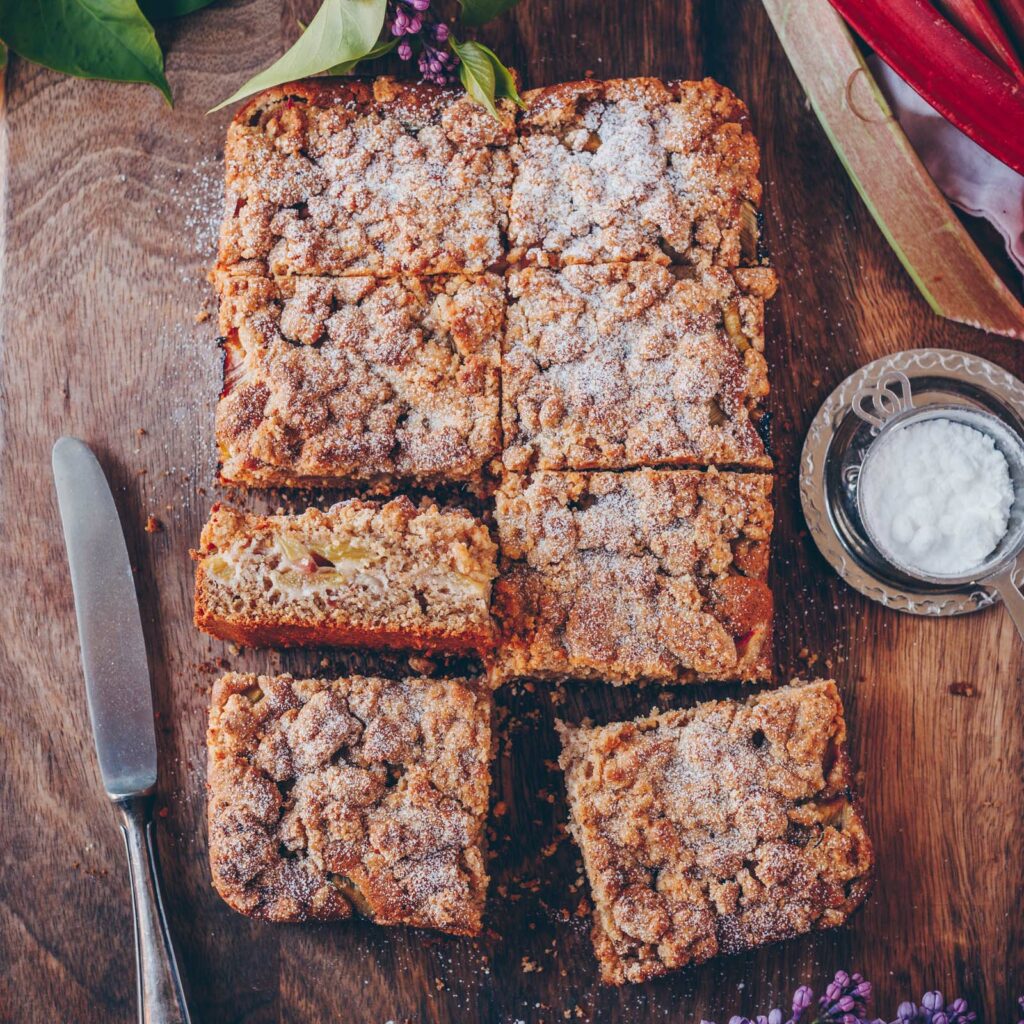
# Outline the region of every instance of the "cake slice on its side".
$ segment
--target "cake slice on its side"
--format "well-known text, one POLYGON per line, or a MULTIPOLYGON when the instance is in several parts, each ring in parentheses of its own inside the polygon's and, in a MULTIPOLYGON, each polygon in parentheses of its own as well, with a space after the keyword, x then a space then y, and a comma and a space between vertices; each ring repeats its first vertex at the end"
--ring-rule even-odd
POLYGON ((491 701, 488 691, 470 681, 412 678, 396 681, 358 676, 333 680, 227 674, 214 687, 208 730, 209 850, 214 887, 232 908, 249 916, 281 922, 364 917, 383 925, 414 925, 462 935, 478 935, 488 882, 483 850, 490 781, 491 701))
POLYGON ((203 532, 196 558, 195 625, 210 634, 248 646, 336 645, 485 653, 494 642, 488 606, 492 581, 496 574, 496 549, 485 526, 464 510, 443 511, 432 505, 417 508, 404 496, 384 505, 356 500, 340 503, 324 513, 313 508, 300 515, 255 516, 217 504, 203 532))
POLYGON ((772 463, 758 429, 762 401, 769 391, 764 353, 764 301, 775 292, 775 273, 767 268, 698 270, 637 262, 565 267, 559 271, 531 268, 510 274, 508 325, 502 345, 502 394, 505 468, 523 472, 535 469, 634 469, 650 466, 730 466, 766 470, 772 463))
POLYGON ((614 984, 644 981, 680 967, 844 922, 869 892, 874 853, 855 797, 841 700, 832 680, 790 686, 740 702, 720 701, 597 728, 560 726, 571 820, 570 829, 581 850, 594 904, 593 939, 603 981, 614 984))
POLYGON ((684 683, 700 680, 762 680, 771 678, 772 595, 766 581, 772 516, 770 475, 720 472, 713 469, 583 473, 540 471, 528 475, 510 474, 496 497, 502 572, 495 588, 494 611, 501 633, 494 675, 497 682, 516 677, 597 679, 615 683, 643 681, 684 683))
POLYGON ((510 262, 552 267, 636 260, 734 268, 758 263, 759 149, 750 129, 747 107, 728 89, 713 80, 664 82, 651 78, 567 82, 529 91, 523 97, 527 107, 518 119, 518 138, 512 150, 515 167, 509 222, 510 262))
POLYGON ((224 387, 215 417, 222 482, 250 487, 359 485, 387 494, 403 483, 426 487, 461 481, 478 492, 483 486, 483 467, 500 451, 499 382, 500 339, 506 307, 502 279, 495 274, 397 279, 241 276, 221 272, 213 275, 220 297, 220 323, 225 359, 224 387))

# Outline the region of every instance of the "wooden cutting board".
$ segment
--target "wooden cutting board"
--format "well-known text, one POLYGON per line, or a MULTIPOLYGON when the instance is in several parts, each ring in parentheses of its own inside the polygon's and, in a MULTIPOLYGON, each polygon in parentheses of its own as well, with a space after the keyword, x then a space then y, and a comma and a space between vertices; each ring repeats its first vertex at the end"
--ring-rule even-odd
MULTIPOLYGON (((203 271, 212 257, 220 202, 221 146, 228 114, 203 112, 278 54, 312 5, 253 0, 224 4, 162 28, 177 105, 171 112, 152 89, 68 80, 13 60, 0 124, 3 426, 0 453, 0 995, 0 1021, 111 1023, 134 1020, 131 922, 121 840, 101 791, 88 723, 68 578, 49 468, 50 444, 64 432, 94 444, 115 486, 135 566, 152 666, 161 760, 158 829, 170 918, 198 1022, 502 1022, 718 1020, 786 1001, 797 983, 820 981, 839 967, 861 970, 875 982, 877 1015, 892 1020, 898 1000, 934 987, 967 997, 989 1021, 1016 1021, 1014 996, 1024 988, 1024 646, 999 608, 959 620, 925 621, 885 611, 849 590, 828 570, 805 532, 796 491, 796 460, 809 419, 836 382, 869 359, 913 345, 969 349, 1024 377, 1024 346, 938 320, 920 299, 855 193, 805 102, 759 2, 530 1, 482 36, 536 85, 594 75, 715 76, 747 99, 764 150, 766 238, 783 285, 768 314, 774 441, 779 463, 774 569, 780 675, 834 673, 845 697, 879 860, 876 894, 847 929, 712 963, 643 987, 599 988, 587 935, 576 851, 564 837, 565 811, 552 724, 555 715, 609 720, 648 709, 657 692, 579 685, 556 707, 545 687, 499 696, 506 718, 494 789, 506 812, 496 818, 488 936, 475 942, 357 924, 327 927, 278 927, 246 921, 226 908, 209 886, 204 819, 204 732, 208 691, 220 658, 236 668, 343 669, 352 660, 327 652, 236 655, 191 628, 191 548, 217 491, 212 426, 220 373, 214 323, 195 319, 211 302, 203 271), (144 532, 151 513, 164 529, 144 532)), ((681 705, 703 694, 694 688, 673 697, 681 705)))

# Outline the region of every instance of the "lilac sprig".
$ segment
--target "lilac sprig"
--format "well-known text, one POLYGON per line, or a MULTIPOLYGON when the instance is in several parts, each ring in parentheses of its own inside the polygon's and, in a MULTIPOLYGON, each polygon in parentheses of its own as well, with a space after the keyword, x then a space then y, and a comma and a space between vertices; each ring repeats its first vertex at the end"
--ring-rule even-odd
POLYGON ((418 67, 423 80, 442 85, 452 84, 457 76, 458 57, 448 48, 449 30, 447 25, 438 20, 431 6, 431 0, 387 0, 386 30, 399 39, 396 54, 404 61, 410 61, 416 52, 413 44, 418 43, 418 67))
MULTIPOLYGON (((817 999, 817 1012, 811 1013, 815 1003, 815 992, 807 985, 800 986, 794 993, 791 1004, 791 1014, 787 1020, 782 1009, 774 1008, 766 1015, 758 1015, 752 1018, 732 1016, 728 1024, 863 1024, 867 1021, 868 1005, 872 991, 871 983, 858 974, 840 970, 826 987, 823 995, 817 999)), ((904 1002, 899 1005, 893 1024, 975 1024, 978 1015, 970 1010, 965 1000, 958 998, 946 1005, 942 992, 935 990, 922 995, 920 1003, 904 1002)), ((1024 1014, 1024 995, 1017 1000, 1024 1014)), ((869 1024, 886 1024, 882 1020, 876 1019, 869 1024)), ((700 1024, 714 1024, 703 1019, 700 1024)))
POLYGON ((970 1010, 965 1000, 959 998, 946 1005, 942 993, 936 990, 925 993, 919 1006, 911 1002, 901 1003, 897 1011, 897 1020, 891 1024, 972 1024, 977 1018, 977 1014, 970 1010))
POLYGON ((854 1024, 865 1019, 867 1015, 867 1001, 871 993, 871 984, 857 973, 851 975, 840 969, 826 988, 824 995, 819 1000, 819 1021, 836 1022, 840 1024, 854 1024))

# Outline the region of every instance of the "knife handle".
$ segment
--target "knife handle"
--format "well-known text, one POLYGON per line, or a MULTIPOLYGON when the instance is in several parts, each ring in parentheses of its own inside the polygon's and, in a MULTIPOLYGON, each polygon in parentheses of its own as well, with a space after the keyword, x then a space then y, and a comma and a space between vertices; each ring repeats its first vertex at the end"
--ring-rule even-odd
POLYGON ((160 893, 151 818, 152 799, 151 795, 134 795, 114 800, 122 818, 121 825, 127 851, 133 908, 139 1024, 191 1024, 160 893))

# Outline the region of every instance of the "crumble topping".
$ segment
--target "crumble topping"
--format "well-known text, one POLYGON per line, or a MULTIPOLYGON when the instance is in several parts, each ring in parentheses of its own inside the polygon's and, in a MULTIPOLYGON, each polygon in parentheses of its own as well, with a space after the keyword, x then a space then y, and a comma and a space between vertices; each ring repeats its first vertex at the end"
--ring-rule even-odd
POLYGON ((489 602, 492 581, 496 575, 496 548, 486 528, 465 510, 443 511, 430 503, 418 508, 402 496, 384 505, 356 500, 334 505, 327 513, 312 508, 300 515, 255 516, 217 504, 202 534, 196 577, 196 624, 216 636, 252 644, 311 642, 465 650, 491 646, 492 636, 489 602))
POLYGON ((263 273, 314 275, 371 275, 479 273, 502 261, 511 179, 511 162, 506 150, 514 131, 513 105, 500 101, 501 122, 458 90, 378 78, 374 82, 309 80, 268 90, 240 110, 229 128, 225 152, 226 172, 225 215, 221 234, 218 267, 230 270, 243 261, 260 261, 263 273))
POLYGON ((873 860, 872 847, 853 793, 842 703, 832 680, 790 686, 740 702, 722 701, 597 728, 574 728, 558 722, 571 816, 570 829, 581 850, 594 902, 593 939, 603 981, 615 984, 642 981, 722 953, 733 953, 815 929, 840 925, 868 894, 873 860))
POLYGON ((651 78, 565 83, 525 93, 527 109, 519 118, 509 225, 510 262, 528 261, 543 266, 637 260, 732 267, 758 262, 756 210, 760 202, 759 154, 745 105, 729 90, 710 79, 697 82, 663 82, 651 78))
POLYGON ((735 465, 750 469, 772 466, 756 424, 768 386, 764 347, 764 300, 774 293, 775 274, 765 267, 730 272, 717 268, 697 273, 648 263, 618 263, 592 267, 571 265, 559 271, 531 268, 510 274, 508 324, 502 344, 502 413, 505 438, 504 465, 510 469, 618 469, 657 465, 735 465))
POLYGON ((502 634, 494 673, 498 681, 514 677, 595 678, 617 683, 642 680, 684 682, 702 679, 768 679, 771 674, 772 595, 766 581, 772 521, 770 475, 724 473, 713 470, 644 470, 614 474, 540 471, 526 476, 511 473, 496 496, 502 574, 495 586, 493 610, 502 634))
POLYGON ((358 676, 333 680, 228 673, 214 686, 208 734, 209 843, 214 886, 231 907, 245 914, 274 921, 333 920, 359 915, 385 925, 408 924, 469 936, 479 933, 487 880, 482 848, 490 781, 490 697, 471 681, 410 678, 398 681, 358 676))
POLYGON ((498 361, 505 306, 503 283, 497 275, 380 279, 368 277, 322 278, 268 278, 220 274, 215 278, 221 295, 220 328, 225 338, 225 384, 216 418, 223 481, 251 486, 308 486, 357 483, 388 492, 400 479, 426 485, 453 479, 481 488, 482 468, 500 449, 498 361))

